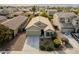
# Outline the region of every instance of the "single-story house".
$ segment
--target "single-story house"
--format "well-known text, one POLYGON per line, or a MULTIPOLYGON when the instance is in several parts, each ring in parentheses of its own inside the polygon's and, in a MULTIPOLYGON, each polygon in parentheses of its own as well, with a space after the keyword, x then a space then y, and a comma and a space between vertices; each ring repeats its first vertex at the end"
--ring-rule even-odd
POLYGON ((55 18, 53 20, 52 18, 53 24, 53 25, 57 26, 60 31, 63 32, 74 32, 75 30, 75 29, 72 23, 72 20, 77 17, 75 13, 71 12, 57 12, 59 13, 55 13, 53 17, 55 18))
POLYGON ((24 31, 22 30, 26 27, 26 23, 28 18, 25 16, 20 16, 22 15, 15 17, 6 21, 2 23, 1 24, 13 30, 14 32, 14 36, 16 36, 18 32, 24 31))
POLYGON ((28 24, 25 29, 26 29, 27 36, 37 36, 41 37, 50 38, 53 33, 54 35, 54 29, 49 20, 48 19, 48 18, 40 16, 38 16, 33 18, 32 18, 30 22, 28 24))

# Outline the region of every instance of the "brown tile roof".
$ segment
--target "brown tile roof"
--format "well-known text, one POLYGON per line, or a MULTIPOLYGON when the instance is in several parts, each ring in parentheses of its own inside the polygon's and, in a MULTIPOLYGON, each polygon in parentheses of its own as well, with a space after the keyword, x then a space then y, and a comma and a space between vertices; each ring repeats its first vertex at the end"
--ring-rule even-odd
POLYGON ((26 22, 24 21, 28 18, 25 16, 20 16, 22 15, 15 17, 6 21, 2 23, 4 26, 8 27, 13 30, 17 30, 15 29, 19 28, 20 25, 24 22, 26 22))
MULTIPOLYGON (((31 26, 35 25, 35 23, 39 22, 39 21, 47 25, 44 29, 45 31, 49 30, 49 29, 54 31, 54 29, 52 25, 48 19, 49 18, 41 17, 43 16, 39 16, 32 18, 32 19, 26 27, 27 28, 31 27, 31 26)), ((36 26, 37 26, 37 25, 36 24, 36 26)))

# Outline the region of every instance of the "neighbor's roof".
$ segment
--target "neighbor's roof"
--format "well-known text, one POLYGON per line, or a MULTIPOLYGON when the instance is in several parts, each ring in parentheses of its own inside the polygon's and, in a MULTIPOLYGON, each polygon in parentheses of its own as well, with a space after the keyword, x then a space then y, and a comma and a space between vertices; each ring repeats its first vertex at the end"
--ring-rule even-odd
POLYGON ((76 14, 72 12, 58 12, 54 14, 57 15, 59 17, 69 17, 76 16, 76 14))
POLYGON ((41 22, 47 25, 44 30, 46 31, 46 30, 50 29, 54 31, 54 30, 49 20, 47 20, 49 19, 41 16, 39 16, 32 18, 32 19, 29 23, 26 28, 28 28, 34 25, 36 24, 34 23, 41 22))
POLYGON ((74 28, 73 24, 71 23, 67 23, 61 24, 60 22, 61 27, 64 28, 74 28))
POLYGON ((78 20, 79 22, 79 16, 77 16, 77 17, 72 20, 78 20))
POLYGON ((55 9, 49 9, 46 11, 52 11, 57 12, 57 10, 55 9))
POLYGON ((21 11, 16 11, 18 12, 14 12, 13 15, 22 15, 24 13, 21 11))
POLYGON ((0 20, 5 20, 8 19, 4 16, 0 16, 0 20))
POLYGON ((24 21, 28 18, 25 16, 20 16, 22 15, 15 17, 6 21, 2 23, 0 24, 2 24, 7 27, 8 27, 13 30, 15 30, 24 22, 26 22, 24 21))

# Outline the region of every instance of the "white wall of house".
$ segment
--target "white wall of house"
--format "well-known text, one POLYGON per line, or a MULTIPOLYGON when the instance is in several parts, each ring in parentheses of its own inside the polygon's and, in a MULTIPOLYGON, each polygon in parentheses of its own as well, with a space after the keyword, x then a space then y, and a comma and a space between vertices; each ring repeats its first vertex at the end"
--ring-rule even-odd
POLYGON ((15 37, 18 32, 18 29, 17 29, 15 30, 14 31, 14 35, 15 37))

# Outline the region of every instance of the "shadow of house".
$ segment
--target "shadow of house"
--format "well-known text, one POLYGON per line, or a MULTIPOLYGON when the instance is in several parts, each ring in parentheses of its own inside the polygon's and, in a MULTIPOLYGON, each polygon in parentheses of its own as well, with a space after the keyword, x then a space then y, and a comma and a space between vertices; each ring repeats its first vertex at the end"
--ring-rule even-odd
POLYGON ((68 48, 73 48, 71 44, 69 43, 65 45, 67 49, 68 48))

